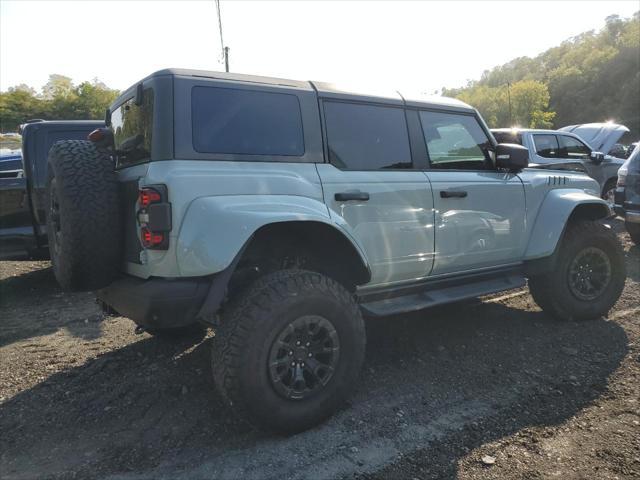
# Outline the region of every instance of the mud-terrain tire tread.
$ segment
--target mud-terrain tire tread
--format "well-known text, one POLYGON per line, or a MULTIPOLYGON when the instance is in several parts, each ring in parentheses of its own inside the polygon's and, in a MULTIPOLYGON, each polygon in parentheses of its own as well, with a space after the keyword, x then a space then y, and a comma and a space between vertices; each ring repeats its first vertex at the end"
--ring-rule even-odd
POLYGON ((110 157, 95 146, 92 142, 79 140, 66 140, 55 143, 49 151, 47 190, 47 227, 54 273, 59 284, 66 290, 81 291, 95 290, 107 286, 115 278, 121 258, 122 241, 117 177, 110 157), (49 208, 51 183, 54 179, 59 205, 62 240, 60 245, 53 245, 53 234, 49 218, 49 208))
POLYGON ((619 297, 624 287, 626 275, 624 251, 613 230, 597 221, 574 221, 569 224, 561 243, 557 262, 553 271, 529 278, 529 290, 534 300, 542 310, 557 319, 565 321, 570 320, 580 321, 598 318, 607 314, 619 297), (586 247, 585 241, 594 242, 605 248, 611 259, 612 277, 610 283, 605 292, 598 298, 591 302, 582 301, 575 298, 566 285, 566 273, 570 262, 574 257, 575 250, 586 247))
POLYGON ((278 432, 289 433, 299 432, 319 423, 332 414, 348 396, 355 384, 364 358, 366 339, 364 323, 360 310, 352 295, 341 285, 334 280, 319 273, 304 270, 292 269, 279 271, 261 277, 234 298, 225 309, 221 325, 217 327, 212 344, 212 371, 216 388, 223 398, 232 408, 235 415, 261 428, 278 432), (242 393, 240 373, 243 352, 248 348, 247 341, 250 333, 254 330, 281 304, 291 297, 299 297, 307 292, 322 293, 325 297, 339 303, 342 307, 344 312, 352 320, 356 340, 353 350, 349 354, 353 362, 353 368, 347 370, 347 375, 339 379, 331 379, 339 382, 333 397, 323 405, 320 411, 312 412, 303 420, 289 421, 285 419, 257 414, 254 407, 256 402, 262 402, 261 398, 248 398, 242 393))
POLYGON ((640 245, 640 224, 637 223, 625 222, 625 227, 628 233, 631 238, 632 242, 636 244, 636 245, 640 245))

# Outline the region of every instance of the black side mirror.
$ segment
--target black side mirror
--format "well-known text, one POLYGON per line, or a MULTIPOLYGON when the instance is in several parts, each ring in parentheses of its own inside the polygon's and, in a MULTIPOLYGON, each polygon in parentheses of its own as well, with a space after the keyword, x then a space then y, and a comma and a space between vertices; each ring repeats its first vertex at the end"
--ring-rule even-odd
POLYGON ((144 90, 143 85, 144 84, 140 83, 136 86, 136 92, 134 102, 136 106, 140 106, 143 104, 144 90))
POLYGON ((105 114, 105 125, 106 127, 110 127, 111 125, 111 110, 108 108, 107 107, 105 114))
POLYGON ((504 169, 510 171, 519 171, 527 167, 529 162, 529 152, 526 147, 516 144, 501 143, 496 146, 496 167, 499 169, 504 169))
POLYGON ((590 158, 591 162, 597 165, 602 163, 603 162, 605 157, 604 153, 600 152, 592 151, 590 154, 590 158))

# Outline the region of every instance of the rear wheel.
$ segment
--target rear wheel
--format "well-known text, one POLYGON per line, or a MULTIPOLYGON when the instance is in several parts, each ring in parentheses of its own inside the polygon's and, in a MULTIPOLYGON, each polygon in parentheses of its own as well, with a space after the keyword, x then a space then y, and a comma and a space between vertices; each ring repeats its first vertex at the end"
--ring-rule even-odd
POLYGON ((98 150, 92 142, 71 140, 55 143, 49 153, 47 191, 47 228, 48 242, 54 273, 58 282, 64 289, 80 291, 93 290, 107 286, 115 277, 120 260, 121 230, 118 200, 118 183, 110 157, 98 150))
POLYGON ((577 221, 568 225, 562 242, 554 271, 545 274, 534 276, 529 279, 530 292, 538 305, 547 313, 560 320, 583 320, 601 317, 606 314, 618 299, 623 289, 626 275, 623 249, 616 236, 610 228, 598 222, 588 221, 577 221))
POLYGON ((365 331, 362 316, 351 294, 337 282, 318 273, 301 270, 285 270, 266 275, 252 284, 227 310, 214 338, 212 363, 214 379, 218 389, 238 414, 256 425, 283 432, 302 431, 320 422, 335 412, 353 389, 364 358, 365 346, 365 331))
POLYGON ((625 222, 625 225, 626 229, 630 236, 632 240, 636 245, 640 244, 640 224, 636 223, 625 222))

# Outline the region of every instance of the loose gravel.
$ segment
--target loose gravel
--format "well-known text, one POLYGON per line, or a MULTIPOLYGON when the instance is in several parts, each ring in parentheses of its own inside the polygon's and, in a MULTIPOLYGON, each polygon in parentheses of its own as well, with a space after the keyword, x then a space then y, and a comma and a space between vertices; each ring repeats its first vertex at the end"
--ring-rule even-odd
POLYGON ((355 478, 360 479, 504 479, 581 478, 640 479, 640 247, 634 246, 618 220, 612 223, 625 245, 628 277, 623 295, 606 319, 577 323, 556 322, 542 313, 525 289, 407 315, 367 320, 368 345, 366 363, 354 398, 339 413, 318 428, 287 438, 257 431, 233 417, 214 388, 210 373, 209 331, 195 331, 181 338, 165 339, 135 334, 133 322, 123 317, 104 317, 91 294, 63 294, 55 283, 48 261, 0 261, 0 477, 7 479, 59 478, 140 479, 154 478, 281 479, 355 478))

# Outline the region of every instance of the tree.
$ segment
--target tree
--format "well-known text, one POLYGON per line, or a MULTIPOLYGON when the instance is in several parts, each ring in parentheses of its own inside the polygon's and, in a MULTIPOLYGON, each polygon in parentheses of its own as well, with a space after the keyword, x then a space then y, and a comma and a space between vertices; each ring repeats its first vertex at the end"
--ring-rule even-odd
POLYGON ((552 121, 555 116, 555 112, 548 111, 550 96, 547 86, 541 82, 533 80, 523 80, 513 84, 511 88, 511 94, 513 109, 513 118, 516 124, 532 128, 549 128, 553 125, 552 121))
POLYGON ((72 93, 74 89, 71 78, 57 74, 51 74, 49 77, 49 81, 44 86, 42 90, 43 99, 52 100, 56 98, 66 97, 72 93))
POLYGON ((49 81, 39 94, 32 88, 23 84, 10 88, 5 92, 0 93, 0 131, 16 131, 19 125, 32 118, 68 120, 73 119, 103 119, 105 110, 115 99, 120 92, 108 88, 96 78, 91 82, 84 82, 75 87, 70 78, 56 74, 49 76, 49 81))
POLYGON ((559 127, 570 124, 596 122, 613 119, 630 127, 632 139, 640 137, 640 116, 638 108, 640 104, 640 10, 629 19, 613 15, 606 18, 604 27, 599 31, 588 31, 571 38, 533 58, 521 57, 483 73, 480 79, 458 89, 444 89, 443 94, 457 97, 478 108, 486 117, 490 126, 509 126, 504 116, 506 102, 500 93, 510 81, 512 88, 513 120, 523 126, 548 127, 559 127))

